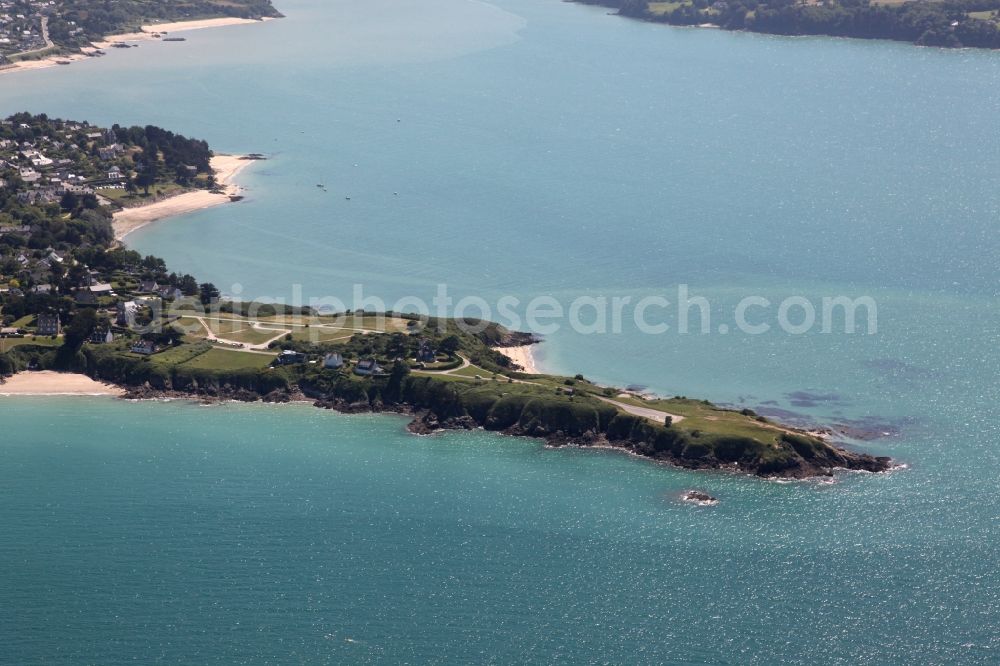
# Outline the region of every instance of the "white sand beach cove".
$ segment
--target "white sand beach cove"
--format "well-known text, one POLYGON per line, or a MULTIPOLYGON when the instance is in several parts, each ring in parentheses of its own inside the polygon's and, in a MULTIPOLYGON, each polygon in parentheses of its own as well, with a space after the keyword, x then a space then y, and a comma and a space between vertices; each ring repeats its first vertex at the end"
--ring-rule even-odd
POLYGON ((542 374, 538 368, 536 362, 533 352, 533 345, 522 345, 513 347, 497 348, 496 350, 509 358, 523 368, 522 372, 529 374, 542 374))
POLYGON ((22 372, 14 375, 0 384, 0 396, 48 396, 67 395, 90 396, 119 396, 124 395, 124 391, 118 387, 96 381, 82 374, 62 373, 47 371, 37 371, 33 372, 22 372))
POLYGON ((210 162, 216 176, 216 181, 221 191, 195 190, 136 207, 127 208, 114 214, 113 227, 116 240, 121 241, 125 236, 146 225, 158 220, 185 214, 231 202, 233 197, 241 195, 243 190, 232 181, 236 176, 255 161, 244 157, 228 155, 215 155, 210 162))

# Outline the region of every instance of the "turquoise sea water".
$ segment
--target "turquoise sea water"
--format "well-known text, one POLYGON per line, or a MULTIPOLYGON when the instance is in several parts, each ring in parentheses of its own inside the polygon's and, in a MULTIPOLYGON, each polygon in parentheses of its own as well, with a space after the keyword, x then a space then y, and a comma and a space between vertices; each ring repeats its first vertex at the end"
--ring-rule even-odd
POLYGON ((0 662, 39 663, 609 662, 996 663, 1000 658, 998 523, 1000 216, 1000 55, 829 39, 789 39, 647 25, 606 16, 604 10, 547 1, 328 2, 291 0, 281 22, 192 33, 184 44, 151 44, 66 68, 0 77, 0 113, 29 110, 108 123, 152 123, 205 138, 221 150, 269 153, 245 178, 249 201, 147 227, 128 243, 244 296, 349 295, 354 282, 389 302, 411 295, 429 298, 442 282, 457 296, 674 295, 680 282, 714 303, 712 334, 643 335, 629 324, 617 335, 551 334, 543 346, 544 365, 608 381, 793 412, 824 423, 859 422, 899 434, 860 445, 909 464, 886 477, 844 476, 835 485, 782 484, 665 469, 603 452, 545 451, 536 444, 477 433, 426 439, 407 437, 398 418, 338 416, 304 408, 123 404, 101 400, 4 400, 0 474, 0 662), (740 297, 872 296, 878 304, 878 334, 719 334, 740 297), (674 495, 689 486, 705 488, 723 500, 711 510, 680 505, 674 495))

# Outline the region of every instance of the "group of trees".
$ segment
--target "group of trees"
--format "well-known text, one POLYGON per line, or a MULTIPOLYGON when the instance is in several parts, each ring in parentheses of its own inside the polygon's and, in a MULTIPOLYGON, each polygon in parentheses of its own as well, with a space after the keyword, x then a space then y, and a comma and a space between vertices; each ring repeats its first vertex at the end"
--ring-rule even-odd
POLYGON ((190 182, 192 175, 186 167, 194 167, 199 174, 211 174, 210 160, 212 153, 207 143, 203 140, 193 139, 153 126, 123 128, 116 125, 111 128, 119 141, 127 145, 140 147, 141 151, 139 177, 150 175, 153 183, 161 174, 182 182, 190 182))
POLYGON ((17 252, 20 248, 35 249, 53 248, 67 250, 79 247, 92 245, 107 246, 113 239, 113 233, 110 212, 91 206, 92 199, 65 199, 61 202, 39 206, 19 202, 14 193, 0 189, 0 226, 12 225, 30 227, 30 233, 5 232, 0 238, 0 255, 17 252), (74 204, 67 212, 61 204, 74 204), (71 213, 68 218, 63 217, 64 212, 71 213))
POLYGON ((820 35, 905 41, 928 46, 1000 48, 1000 22, 995 18, 974 18, 969 12, 1000 12, 1000 0, 917 0, 895 4, 883 4, 869 0, 830 0, 815 4, 792 0, 693 0, 663 13, 651 13, 647 0, 593 0, 600 3, 618 7, 622 15, 678 25, 692 25, 711 23, 729 29, 788 35, 820 35))
MULTIPOLYGON (((937 2, 908 2, 897 5, 885 5, 872 3, 865 0, 841 0, 841 2, 821 5, 772 4, 758 9, 746 23, 747 28, 755 31, 779 34, 817 34, 850 37, 890 39, 930 46, 1000 48, 1000 31, 994 21, 971 18, 967 12, 981 10, 986 3, 957 1, 937 2)), ((1000 3, 994 3, 984 9, 996 9, 1000 3)))

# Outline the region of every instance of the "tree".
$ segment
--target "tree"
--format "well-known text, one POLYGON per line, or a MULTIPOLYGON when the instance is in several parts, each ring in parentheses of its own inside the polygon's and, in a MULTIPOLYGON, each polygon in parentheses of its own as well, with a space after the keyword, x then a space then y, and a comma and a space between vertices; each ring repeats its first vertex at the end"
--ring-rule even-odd
POLYGON ((78 197, 73 193, 67 190, 60 200, 60 207, 65 211, 74 211, 79 206, 80 202, 78 197))
POLYGON ((153 255, 149 255, 142 259, 141 264, 142 268, 155 274, 166 274, 166 265, 163 259, 153 255))
POLYGON ((148 196, 149 194, 150 187, 154 185, 156 181, 156 172, 151 168, 146 166, 138 175, 135 180, 135 184, 139 187, 143 188, 144 194, 148 196))
POLYGON ((181 276, 178 283, 178 288, 187 296, 193 296, 199 294, 199 286, 195 278, 189 274, 181 276))
POLYGON ((93 308, 84 308, 77 311, 70 323, 64 330, 64 342, 63 346, 74 353, 80 350, 83 344, 93 333, 97 325, 97 317, 93 308))
POLYGON ((169 346, 174 346, 180 343, 183 337, 184 333, 170 324, 158 332, 145 334, 143 338, 151 341, 158 345, 169 346))
POLYGON ((441 351, 442 351, 450 356, 454 356, 459 349, 461 345, 460 339, 455 335, 449 335, 442 340, 439 346, 441 351))
POLYGON ((398 402, 402 397, 402 389, 403 383, 410 372, 410 367, 405 361, 399 360, 394 363, 391 370, 389 379, 384 392, 387 399, 393 402, 398 402))
POLYGON ((149 188, 156 183, 158 176, 158 156, 156 150, 152 148, 143 152, 143 158, 141 167, 135 181, 138 186, 143 188, 146 195, 149 195, 149 188))
POLYGON ((200 299, 203 305, 207 305, 220 297, 220 291, 211 283, 202 283, 199 288, 200 292, 200 299))
POLYGON ((406 356, 408 351, 407 338, 404 333, 393 333, 386 347, 387 355, 391 358, 402 358, 406 356))

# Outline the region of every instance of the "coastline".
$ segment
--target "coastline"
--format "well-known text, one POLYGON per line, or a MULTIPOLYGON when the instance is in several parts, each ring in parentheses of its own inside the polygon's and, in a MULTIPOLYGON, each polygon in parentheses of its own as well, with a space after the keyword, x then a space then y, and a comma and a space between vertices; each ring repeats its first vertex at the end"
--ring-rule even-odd
POLYGON ((143 25, 138 32, 109 35, 98 41, 92 42, 91 46, 81 48, 79 53, 61 54, 38 59, 18 62, 0 68, 0 75, 44 69, 61 66, 61 63, 73 63, 89 59, 95 52, 111 48, 114 43, 132 43, 157 40, 162 34, 258 23, 273 20, 275 17, 265 17, 258 19, 250 19, 230 17, 217 18, 157 24, 143 25))
MULTIPOLYGON (((890 459, 852 451, 832 443, 824 443, 804 458, 795 453, 791 458, 778 460, 726 458, 718 459, 710 455, 689 455, 687 447, 661 446, 672 432, 661 425, 658 433, 652 426, 579 431, 556 428, 537 412, 527 421, 520 417, 510 422, 501 422, 483 415, 477 417, 465 412, 439 417, 438 405, 412 396, 408 399, 385 403, 354 400, 354 395, 341 395, 322 386, 306 382, 271 389, 235 386, 223 381, 177 387, 169 384, 155 388, 148 384, 113 384, 93 379, 87 375, 49 371, 27 371, 13 375, 0 385, 0 401, 7 396, 66 396, 109 397, 130 400, 196 400, 203 404, 226 402, 302 403, 311 402, 313 406, 346 414, 369 413, 395 413, 412 418, 406 430, 416 435, 427 435, 454 430, 482 429, 510 436, 540 439, 550 448, 569 447, 617 450, 657 463, 666 463, 683 469, 727 471, 769 478, 800 479, 832 476, 837 469, 885 473, 896 467, 890 459)), ((621 416, 625 423, 643 421, 636 416, 621 416)), ((789 433, 802 432, 789 429, 789 433)))
POLYGON ((89 54, 99 50, 99 47, 94 46, 82 48, 80 53, 75 53, 62 55, 52 56, 35 60, 21 61, 8 65, 0 67, 0 76, 8 74, 44 69, 60 66, 61 61, 71 63, 89 59, 89 54))
POLYGON ((125 395, 126 391, 120 387, 111 384, 99 382, 83 374, 63 373, 51 371, 19 372, 0 384, 0 397, 9 396, 99 396, 120 397, 125 395))
POLYGON ((220 191, 212 192, 205 190, 198 190, 186 192, 150 203, 124 209, 115 213, 112 222, 115 240, 121 242, 129 234, 153 222, 167 218, 194 212, 232 202, 234 197, 241 196, 244 189, 234 182, 235 177, 255 161, 244 156, 226 155, 212 156, 211 163, 220 191))
POLYGON ((537 360, 534 354, 533 349, 534 345, 521 345, 509 347, 498 347, 494 349, 522 367, 522 374, 537 375, 543 374, 539 369, 537 360))
POLYGON ((142 25, 139 32, 115 34, 106 36, 100 41, 92 42, 95 47, 101 49, 109 48, 113 43, 150 41, 158 39, 157 35, 237 25, 242 25, 266 22, 273 19, 273 17, 265 17, 258 19, 254 19, 230 17, 220 17, 220 18, 142 25))

